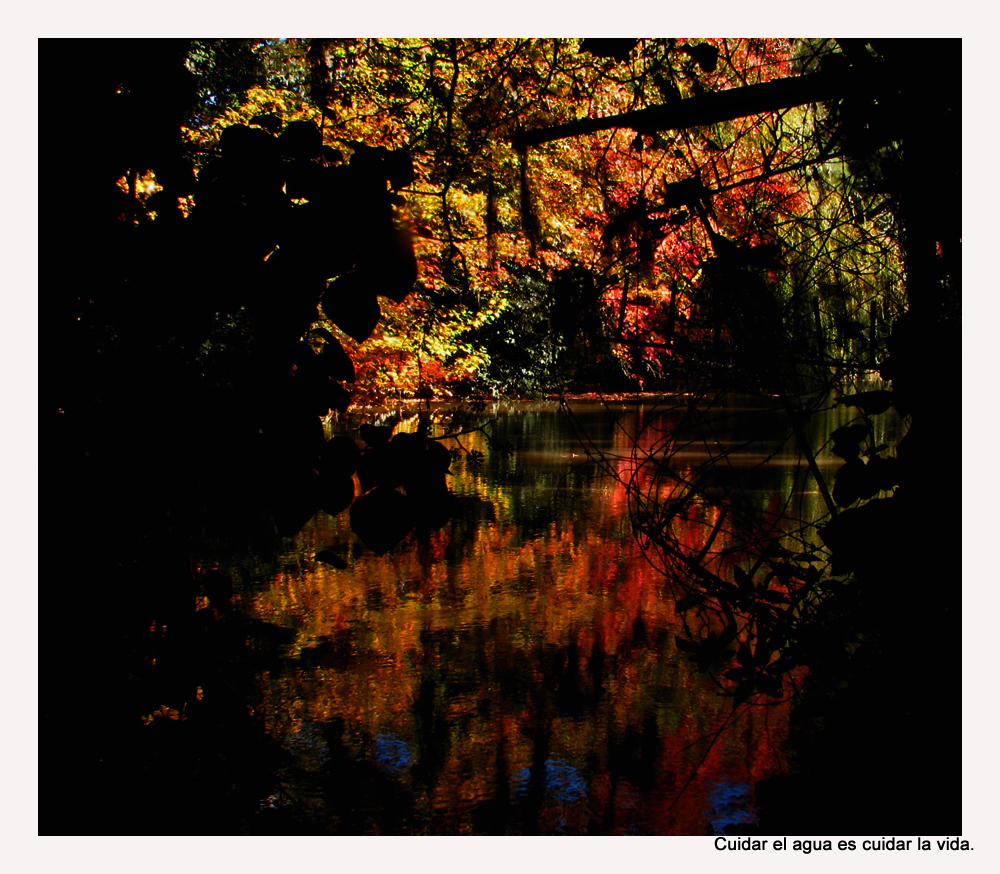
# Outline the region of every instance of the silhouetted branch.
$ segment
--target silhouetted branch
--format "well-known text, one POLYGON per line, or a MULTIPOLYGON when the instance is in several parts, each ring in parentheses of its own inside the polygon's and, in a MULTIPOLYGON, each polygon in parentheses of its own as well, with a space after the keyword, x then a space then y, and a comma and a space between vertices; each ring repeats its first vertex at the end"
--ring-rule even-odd
POLYGON ((515 148, 520 149, 559 139, 593 133, 614 128, 628 128, 641 132, 648 132, 704 126, 760 113, 779 110, 843 96, 849 89, 851 76, 840 70, 787 78, 721 91, 708 93, 668 105, 659 105, 611 116, 584 119, 534 130, 519 132, 512 141, 515 148))

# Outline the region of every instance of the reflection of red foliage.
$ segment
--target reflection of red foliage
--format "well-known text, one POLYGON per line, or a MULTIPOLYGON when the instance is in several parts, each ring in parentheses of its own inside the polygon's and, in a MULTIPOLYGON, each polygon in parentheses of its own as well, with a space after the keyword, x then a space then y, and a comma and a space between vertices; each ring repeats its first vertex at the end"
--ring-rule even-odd
MULTIPOLYGON (((645 560, 627 525, 628 495, 623 483, 607 480, 592 489, 579 513, 559 516, 529 536, 506 508, 508 493, 482 476, 456 471, 454 491, 495 502, 493 521, 479 523, 473 532, 450 526, 408 540, 384 558, 352 557, 347 571, 308 561, 321 546, 348 538, 342 519, 319 515, 301 532, 296 546, 302 573, 279 572, 254 604, 261 618, 297 629, 302 649, 336 640, 340 663, 260 676, 267 729, 278 737, 294 733, 302 720, 343 719, 363 758, 364 740, 390 731, 418 758, 421 733, 430 730, 415 706, 420 696, 449 734, 443 760, 431 786, 407 783, 422 814, 458 832, 471 830, 476 805, 510 790, 515 811, 529 803, 515 791, 542 745, 558 786, 544 791, 538 816, 542 831, 621 833, 704 834, 711 780, 747 785, 782 771, 781 745, 790 705, 733 708, 712 676, 698 673, 674 641, 683 634, 670 582, 645 560), (432 702, 422 690, 430 682, 435 690, 432 702)), ((698 551, 719 510, 691 507, 677 516, 675 531, 684 550, 698 551)), ((617 431, 618 474, 626 481, 633 471, 628 437, 617 431)), ((487 449, 480 435, 467 435, 467 449, 487 449)), ((649 428, 639 444, 652 450, 655 430, 649 428)), ((650 471, 636 473, 652 486, 650 471)))

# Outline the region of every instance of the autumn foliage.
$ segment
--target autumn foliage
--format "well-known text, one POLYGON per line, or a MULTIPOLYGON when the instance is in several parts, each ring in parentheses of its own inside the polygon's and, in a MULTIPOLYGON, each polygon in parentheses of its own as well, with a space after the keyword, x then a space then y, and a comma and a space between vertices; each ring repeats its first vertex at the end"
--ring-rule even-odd
MULTIPOLYGON (((281 271, 303 270, 312 263, 330 286, 307 338, 318 347, 342 343, 355 367, 335 374, 358 402, 386 396, 453 396, 471 391, 539 393, 554 390, 675 386, 686 365, 731 358, 744 337, 760 330, 784 330, 791 312, 808 321, 809 344, 820 367, 845 357, 843 350, 824 347, 837 324, 868 323, 870 302, 883 306, 896 258, 892 239, 878 231, 851 276, 831 252, 823 274, 793 286, 787 280, 789 265, 840 246, 844 229, 834 216, 849 193, 830 184, 841 177, 838 154, 817 140, 807 106, 674 131, 618 129, 563 138, 528 148, 517 145, 520 133, 783 79, 817 67, 831 47, 787 40, 265 40, 242 43, 243 92, 218 95, 209 88, 228 62, 225 41, 196 44, 186 62, 205 88, 184 128, 184 141, 198 172, 200 190, 181 205, 194 217, 210 208, 213 165, 229 149, 262 147, 269 136, 284 145, 297 140, 292 176, 275 181, 287 234, 276 255, 281 271), (597 344, 589 357, 605 362, 598 368, 562 352, 582 335, 597 344), (358 265, 321 253, 368 251, 358 265), (371 168, 392 164, 388 193, 371 168), (550 298, 549 288, 574 286, 564 301, 550 298), (579 332, 546 344, 562 327, 579 332), (763 310, 768 324, 739 315, 763 310), (519 344, 538 365, 516 359, 519 344), (820 224, 802 240, 803 225, 820 224)), ((238 301, 217 308, 215 331, 225 333, 237 318, 238 301)), ((767 378, 750 349, 751 377, 767 378)), ((163 202, 138 196, 145 212, 163 202)))

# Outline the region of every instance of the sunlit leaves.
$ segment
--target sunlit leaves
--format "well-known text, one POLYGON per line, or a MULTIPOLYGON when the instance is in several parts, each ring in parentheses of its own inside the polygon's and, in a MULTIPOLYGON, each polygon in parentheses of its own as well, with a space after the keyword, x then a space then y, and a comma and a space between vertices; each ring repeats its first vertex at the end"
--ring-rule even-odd
MULTIPOLYGON (((752 265, 777 283, 782 305, 795 312, 796 349, 816 341, 809 331, 833 330, 833 323, 862 325, 862 341, 837 332, 845 345, 831 354, 846 359, 874 337, 867 307, 887 260, 880 235, 844 219, 843 184, 824 172, 814 179, 798 162, 817 160, 807 109, 748 117, 700 131, 617 131, 553 141, 524 155, 526 188, 535 213, 537 236, 531 241, 522 232, 524 203, 518 158, 509 142, 516 130, 609 114, 792 75, 794 47, 788 40, 656 39, 600 40, 321 40, 261 43, 258 58, 273 74, 270 87, 250 89, 244 106, 224 116, 234 130, 279 133, 287 196, 297 204, 288 216, 290 235, 281 260, 312 264, 347 292, 328 294, 326 317, 362 346, 349 349, 363 394, 464 391, 488 359, 467 341, 469 333, 514 305, 515 272, 529 265, 544 275, 585 264, 608 288, 607 324, 623 334, 615 352, 624 368, 643 378, 676 370, 718 325, 706 323, 700 269, 723 239, 740 241, 762 257, 780 240, 781 257, 752 265), (393 191, 393 218, 373 234, 356 231, 387 204, 386 180, 393 191), (825 290, 853 275, 846 307, 825 290), (819 294, 815 318, 803 297, 819 294), (377 308, 373 295, 404 306, 377 308), (621 216, 645 201, 641 215, 621 216), (330 173, 350 164, 351 177, 330 173)), ((209 152, 219 129, 188 131, 209 152)))

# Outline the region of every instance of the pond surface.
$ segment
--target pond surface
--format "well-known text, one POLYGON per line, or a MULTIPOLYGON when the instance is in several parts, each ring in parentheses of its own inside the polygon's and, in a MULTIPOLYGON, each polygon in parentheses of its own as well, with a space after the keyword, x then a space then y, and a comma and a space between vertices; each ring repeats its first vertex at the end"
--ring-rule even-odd
MULTIPOLYGON (((478 466, 464 455, 451 465, 455 510, 443 528, 411 534, 387 555, 375 557, 351 533, 346 512, 334 517, 319 511, 294 539, 265 588, 243 598, 242 611, 294 634, 281 661, 258 673, 258 717, 287 753, 279 804, 290 804, 322 834, 708 834, 755 819, 753 784, 788 769, 781 751, 787 732, 788 702, 735 709, 717 670, 700 673, 675 641, 687 633, 675 604, 685 591, 654 552, 647 557, 633 533, 631 516, 684 494, 683 507, 672 516, 673 542, 721 570, 742 560, 741 549, 769 526, 789 529, 824 512, 823 500, 779 417, 737 403, 714 413, 711 441, 687 439, 678 430, 684 407, 572 401, 569 413, 552 402, 493 406, 478 416, 490 429, 461 436, 462 449, 484 453, 478 466), (313 560, 324 547, 343 557, 346 570, 313 560), (725 461, 705 465, 723 447, 725 461)), ((811 437, 826 433, 848 418, 841 407, 813 422, 811 437)), ((388 419, 399 430, 416 430, 418 417, 413 412, 388 419)), ((840 459, 821 453, 818 464, 830 474, 840 459)), ((341 422, 333 430, 357 436, 357 422, 341 422)))

